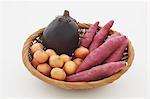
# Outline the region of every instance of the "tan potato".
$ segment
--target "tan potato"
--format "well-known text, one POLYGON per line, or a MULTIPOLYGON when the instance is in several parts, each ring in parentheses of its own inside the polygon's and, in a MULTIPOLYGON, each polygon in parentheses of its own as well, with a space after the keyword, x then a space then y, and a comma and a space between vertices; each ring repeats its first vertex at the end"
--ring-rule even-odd
POLYGON ((61 56, 56 55, 52 55, 49 59, 49 63, 51 67, 58 67, 59 68, 63 66, 64 62, 60 57, 61 56))
POLYGON ((60 54, 60 58, 65 62, 72 60, 71 59, 71 57, 65 54, 62 54, 61 56, 60 54))
POLYGON ((73 61, 70 61, 66 62, 63 68, 67 75, 70 75, 75 73, 78 67, 73 61))
POLYGON ((37 70, 43 74, 47 76, 50 76, 51 67, 46 63, 42 64, 40 64, 37 66, 37 70))
POLYGON ((51 71, 51 77, 58 80, 65 80, 66 76, 66 74, 63 69, 57 68, 53 68, 51 71))
POLYGON ((44 46, 40 43, 36 43, 32 45, 30 49, 31 49, 31 53, 33 54, 38 50, 43 50, 44 46))
POLYGON ((83 61, 83 59, 79 58, 77 58, 73 60, 76 64, 78 67, 83 61))
POLYGON ((36 68, 38 68, 36 67, 40 64, 38 62, 34 57, 31 62, 31 63, 35 69, 36 68))
POLYGON ((74 53, 75 57, 84 59, 89 53, 89 50, 88 49, 84 47, 79 47, 81 48, 77 48, 74 53))
POLYGON ((55 51, 52 49, 48 49, 45 51, 49 56, 50 57, 53 55, 57 55, 55 51))
POLYGON ((33 56, 39 63, 43 63, 47 61, 49 57, 44 50, 39 50, 35 52, 33 56))

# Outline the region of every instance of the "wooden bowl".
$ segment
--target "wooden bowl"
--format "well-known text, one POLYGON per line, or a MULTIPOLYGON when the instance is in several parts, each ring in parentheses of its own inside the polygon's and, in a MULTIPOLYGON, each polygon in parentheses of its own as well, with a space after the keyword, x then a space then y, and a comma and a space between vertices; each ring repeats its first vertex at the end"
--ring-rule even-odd
MULTIPOLYGON (((131 65, 134 58, 134 50, 132 45, 130 41, 129 39, 129 41, 127 51, 128 54, 127 55, 126 60, 128 64, 128 66, 127 66, 120 71, 115 74, 112 75, 112 76, 105 78, 101 80, 88 82, 69 82, 56 80, 48 77, 44 75, 35 69, 32 65, 30 61, 31 61, 30 48, 30 46, 34 43, 32 42, 38 38, 36 37, 40 37, 42 35, 44 28, 42 28, 35 32, 25 41, 22 52, 22 58, 23 62, 28 70, 35 76, 41 80, 49 84, 54 84, 52 85, 58 86, 65 89, 87 89, 94 88, 106 85, 110 83, 111 83, 117 79, 127 71, 131 65)), ((84 34, 86 31, 90 26, 90 24, 80 23, 78 23, 80 30, 79 28, 79 32, 84 34)), ((110 35, 114 33, 114 31, 112 30, 109 31, 110 35)), ((101 28, 100 26, 99 29, 101 28)))

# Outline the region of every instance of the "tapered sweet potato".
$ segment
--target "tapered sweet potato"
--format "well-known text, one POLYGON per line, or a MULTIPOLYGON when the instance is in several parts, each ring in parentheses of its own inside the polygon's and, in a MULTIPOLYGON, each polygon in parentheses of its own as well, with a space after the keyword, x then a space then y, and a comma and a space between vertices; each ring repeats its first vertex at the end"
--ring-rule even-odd
POLYGON ((87 55, 87 56, 83 61, 79 67, 76 72, 79 72, 92 68, 92 67, 102 63, 107 58, 116 50, 121 46, 123 42, 127 39, 126 36, 120 36, 113 38, 106 41, 100 46, 93 51, 87 55))
POLYGON ((114 37, 121 36, 121 33, 117 32, 115 32, 115 33, 108 37, 106 40, 110 39, 114 37))
POLYGON ((82 39, 81 37, 81 46, 88 48, 92 41, 94 36, 96 33, 97 27, 98 29, 99 22, 94 23, 96 24, 91 25, 88 31, 87 32, 83 37, 82 39))
POLYGON ((103 27, 102 27, 94 37, 94 38, 89 48, 90 53, 92 51, 102 44, 107 36, 109 32, 109 31, 112 26, 114 22, 112 19, 111 21, 110 21, 103 27))
POLYGON ((66 77, 66 81, 75 82, 80 82, 91 81, 105 78, 106 77, 110 76, 115 73, 119 71, 124 67, 126 66, 125 62, 124 61, 120 61, 118 62, 113 62, 101 65, 99 65, 88 70, 77 73, 70 76, 66 77))
POLYGON ((128 40, 126 39, 118 49, 109 57, 103 62, 106 63, 119 61, 122 57, 124 52, 128 45, 128 40))

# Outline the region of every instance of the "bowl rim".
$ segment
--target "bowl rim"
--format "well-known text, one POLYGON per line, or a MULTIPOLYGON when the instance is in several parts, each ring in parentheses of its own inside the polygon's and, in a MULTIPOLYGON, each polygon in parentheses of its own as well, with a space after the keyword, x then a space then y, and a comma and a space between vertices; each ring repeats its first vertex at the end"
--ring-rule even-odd
MULTIPOLYGON (((25 42, 23 46, 22 53, 22 60, 27 69, 35 76, 41 80, 47 83, 56 85, 63 88, 68 89, 85 89, 94 88, 96 87, 105 85, 114 81, 119 78, 123 74, 130 68, 134 58, 134 50, 130 40, 128 39, 129 43, 128 41, 128 56, 127 63, 129 64, 120 71, 115 74, 113 74, 113 75, 103 79, 95 81, 87 82, 73 82, 61 81, 53 79, 44 75, 34 68, 31 63, 28 56, 30 48, 31 45, 33 40, 37 37, 43 33, 44 29, 45 28, 42 28, 32 34, 28 38, 25 42)), ((89 28, 90 24, 82 23, 78 23, 79 27, 82 28, 89 28)), ((115 32, 112 30, 111 30, 111 31, 115 32)))

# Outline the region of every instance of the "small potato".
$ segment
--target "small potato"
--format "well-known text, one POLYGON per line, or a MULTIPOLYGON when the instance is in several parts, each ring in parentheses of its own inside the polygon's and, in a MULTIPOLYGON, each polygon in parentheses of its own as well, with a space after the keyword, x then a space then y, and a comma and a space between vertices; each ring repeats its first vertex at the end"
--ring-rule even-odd
POLYGON ((77 58, 72 61, 75 62, 78 67, 83 61, 83 59, 79 58, 77 58))
POLYGON ((60 57, 61 56, 56 55, 52 55, 49 59, 49 63, 51 67, 58 67, 59 68, 63 66, 64 62, 60 57))
POLYGON ((35 52, 33 56, 37 61, 37 62, 42 63, 46 62, 47 61, 49 57, 44 50, 39 50, 35 52))
POLYGON ((72 60, 71 59, 71 57, 65 54, 62 54, 61 56, 60 54, 60 58, 65 62, 72 60))
POLYGON ((75 57, 84 59, 89 53, 89 50, 88 49, 84 47, 79 47, 81 48, 77 48, 74 53, 75 55, 75 57))
POLYGON ((65 80, 66 76, 66 74, 63 69, 57 68, 53 68, 51 71, 51 77, 58 80, 65 80))
POLYGON ((76 72, 76 71, 78 67, 73 61, 70 61, 66 62, 63 68, 66 73, 66 74, 70 75, 76 72))
POLYGON ((36 68, 38 68, 36 67, 40 64, 38 62, 34 57, 31 62, 31 63, 35 69, 36 68))
POLYGON ((48 49, 45 51, 49 56, 50 57, 53 55, 57 55, 55 51, 52 49, 48 49))
POLYGON ((40 43, 36 43, 32 45, 30 49, 31 49, 31 53, 33 54, 38 50, 43 50, 44 46, 40 43))
POLYGON ((43 74, 47 76, 49 76, 50 75, 51 67, 46 63, 42 64, 40 64, 37 66, 37 70, 43 74))

